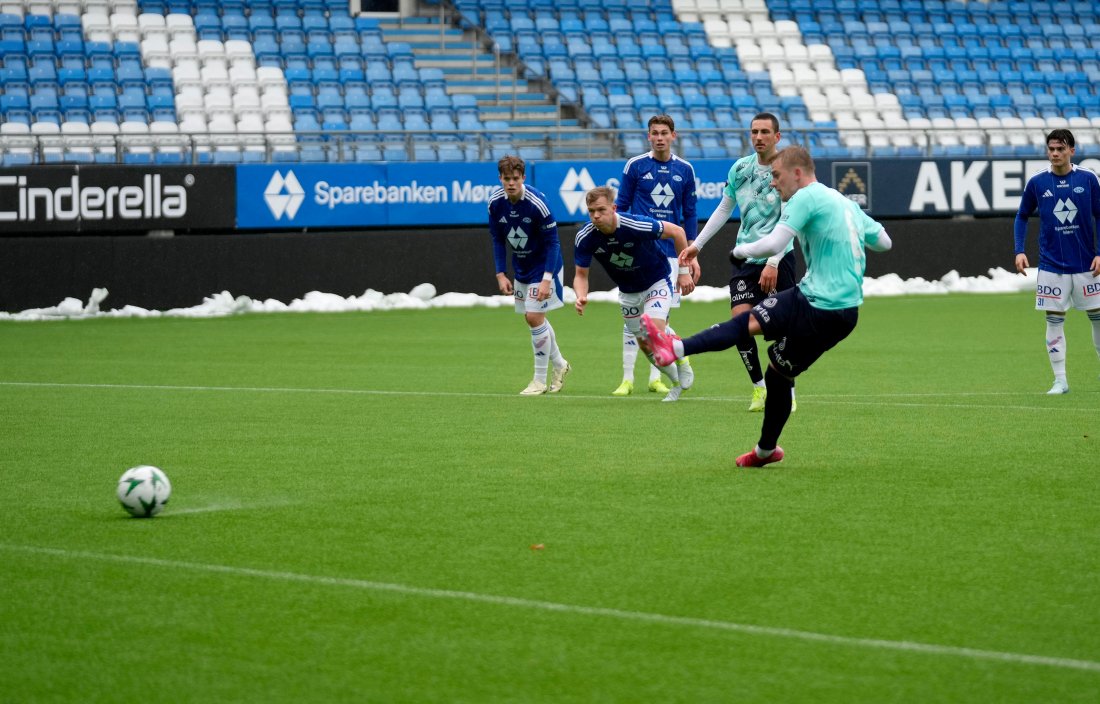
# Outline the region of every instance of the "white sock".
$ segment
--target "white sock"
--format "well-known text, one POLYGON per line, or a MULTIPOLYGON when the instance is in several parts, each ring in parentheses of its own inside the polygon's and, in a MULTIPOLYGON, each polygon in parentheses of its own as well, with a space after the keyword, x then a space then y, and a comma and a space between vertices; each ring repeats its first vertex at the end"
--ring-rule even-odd
POLYGON ((635 335, 624 325, 622 341, 623 379, 633 381, 635 365, 639 349, 635 335))
POLYGON ((758 458, 763 459, 770 457, 775 452, 774 448, 770 450, 763 450, 757 445, 755 448, 755 452, 758 458))
MULTIPOLYGON (((669 325, 666 325, 665 331, 671 335, 675 335, 677 334, 673 328, 669 325)), ((679 359, 677 360, 677 364, 683 363, 683 355, 681 354, 679 359)), ((681 351, 682 353, 682 348, 681 351)))
POLYGON ((1048 355, 1055 379, 1065 381, 1066 377, 1066 344, 1064 332, 1065 316, 1047 314, 1046 319, 1046 343, 1048 355))
POLYGON ((1092 337, 1097 354, 1100 356, 1100 311, 1093 311, 1088 313, 1088 317, 1091 322, 1092 328, 1092 337))
POLYGON ((684 347, 682 341, 678 339, 674 339, 672 343, 673 350, 677 357, 681 359, 685 356, 684 351, 684 347))
MULTIPOLYGON (((660 371, 666 375, 674 385, 679 385, 679 373, 675 364, 671 364, 664 367, 659 367, 660 371)), ((650 364, 656 366, 655 361, 651 353, 646 353, 646 356, 649 360, 650 364)))
POLYGON ((550 341, 550 361, 556 369, 564 366, 567 362, 561 353, 556 341, 556 333, 548 319, 545 324, 548 329, 549 327, 550 341))
POLYGON ((548 366, 550 357, 551 331, 548 322, 531 329, 531 339, 534 356, 534 379, 541 382, 546 383, 548 366))

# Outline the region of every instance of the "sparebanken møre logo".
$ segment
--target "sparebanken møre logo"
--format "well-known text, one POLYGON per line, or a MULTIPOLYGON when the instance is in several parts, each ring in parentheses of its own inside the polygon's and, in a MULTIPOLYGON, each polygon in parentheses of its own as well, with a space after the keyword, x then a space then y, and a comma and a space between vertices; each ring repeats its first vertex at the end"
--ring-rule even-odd
POLYGON ((293 171, 288 171, 285 178, 280 171, 275 171, 264 192, 264 200, 275 219, 279 221, 285 213, 288 220, 293 220, 305 197, 305 192, 293 171))

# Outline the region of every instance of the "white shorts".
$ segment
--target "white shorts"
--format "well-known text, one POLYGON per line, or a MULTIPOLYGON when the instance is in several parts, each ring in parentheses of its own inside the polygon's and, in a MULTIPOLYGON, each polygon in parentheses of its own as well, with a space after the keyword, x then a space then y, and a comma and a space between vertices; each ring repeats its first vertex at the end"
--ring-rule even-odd
POLYGON ((681 301, 681 295, 678 289, 675 285, 678 280, 678 276, 679 262, 677 257, 669 257, 668 261, 670 265, 672 274, 669 276, 674 285, 673 297, 670 306, 674 308, 680 307, 681 301))
POLYGON ((551 282, 549 298, 543 301, 538 301, 538 291, 541 281, 528 284, 513 280, 515 311, 522 314, 531 313, 545 313, 563 306, 563 270, 559 269, 551 282))
POLYGON ((1055 312, 1067 312, 1071 306, 1078 310, 1092 310, 1100 308, 1100 277, 1095 277, 1089 272, 1073 274, 1061 274, 1039 270, 1036 293, 1036 310, 1055 312))
POLYGON ((673 287, 666 277, 654 283, 648 289, 634 293, 619 293, 622 314, 626 327, 636 336, 640 335, 642 331, 640 318, 643 313, 654 319, 667 320, 672 303, 673 287))

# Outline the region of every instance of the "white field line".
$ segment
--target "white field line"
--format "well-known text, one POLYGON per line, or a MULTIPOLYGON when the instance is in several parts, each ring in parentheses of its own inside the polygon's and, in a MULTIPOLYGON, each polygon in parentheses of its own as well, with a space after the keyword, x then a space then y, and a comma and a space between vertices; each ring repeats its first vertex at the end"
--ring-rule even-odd
POLYGON ((180 515, 243 510, 266 509, 293 505, 293 502, 283 501, 273 501, 271 502, 243 503, 239 502, 225 502, 193 507, 183 508, 172 508, 170 512, 172 516, 180 515))
POLYGON ((404 596, 461 601, 575 615, 596 617, 669 626, 732 632, 755 636, 780 638, 842 646, 915 653, 964 659, 993 661, 1100 673, 1100 662, 1085 660, 916 642, 843 636, 817 632, 611 608, 576 605, 538 600, 462 591, 418 587, 400 584, 221 565, 13 544, 0 544, 0 550, 31 555, 141 565, 270 580, 400 594, 404 596))
MULTIPOLYGON (((485 398, 519 398, 518 394, 506 393, 322 388, 212 386, 198 385, 101 384, 85 383, 0 381, 0 387, 59 388, 87 389, 211 392, 332 394, 336 395, 485 398)), ((1092 412, 1093 408, 1084 408, 991 404, 926 403, 894 401, 889 399, 932 398, 949 399, 959 397, 1030 397, 1047 395, 1043 392, 1021 392, 906 393, 890 394, 799 395, 799 399, 811 399, 818 403, 841 405, 862 405, 941 408, 940 407, 1052 412, 1057 411, 1079 413, 1092 412)), ((681 401, 698 402, 743 403, 743 398, 728 396, 720 397, 687 395, 681 401)), ((620 404, 624 399, 613 399, 606 395, 556 394, 557 398, 586 401, 612 401, 620 404)))

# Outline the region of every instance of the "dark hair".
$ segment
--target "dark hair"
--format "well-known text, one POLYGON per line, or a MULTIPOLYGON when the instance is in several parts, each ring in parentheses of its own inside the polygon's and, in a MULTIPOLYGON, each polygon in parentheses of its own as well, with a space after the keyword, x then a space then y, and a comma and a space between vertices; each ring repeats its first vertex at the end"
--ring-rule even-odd
POLYGON ((1063 143, 1067 148, 1075 148, 1075 139, 1071 131, 1067 129, 1053 129, 1046 137, 1046 142, 1048 146, 1051 141, 1063 143))
POLYGON ((788 168, 800 168, 810 173, 815 173, 815 164, 809 152, 806 147, 800 144, 792 144, 778 152, 773 164, 778 163, 788 168))
POLYGON ((594 202, 600 198, 606 198, 609 203, 613 204, 615 200, 614 193, 610 187, 604 186, 598 186, 588 191, 585 198, 586 205, 591 206, 594 202))
POLYGON ((751 123, 760 120, 768 120, 772 122, 773 128, 777 134, 780 130, 778 118, 774 114, 767 112, 762 112, 757 114, 753 117, 751 123))
POLYGON ((506 155, 498 161, 498 173, 501 175, 510 175, 516 171, 525 176, 525 163, 523 159, 514 155, 506 155))
POLYGON ((660 115, 655 115, 649 119, 647 126, 647 130, 652 128, 655 124, 666 125, 670 131, 675 132, 675 124, 673 118, 666 114, 658 114, 660 115))

